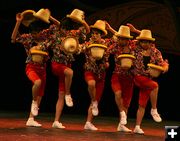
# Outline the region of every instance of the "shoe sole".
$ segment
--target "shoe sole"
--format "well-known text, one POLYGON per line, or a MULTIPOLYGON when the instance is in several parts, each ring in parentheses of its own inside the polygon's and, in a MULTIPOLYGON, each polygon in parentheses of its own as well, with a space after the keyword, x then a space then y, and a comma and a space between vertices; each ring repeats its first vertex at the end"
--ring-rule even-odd
POLYGON ((143 135, 145 134, 143 133, 141 133, 133 132, 134 134, 143 135))
POLYGON ((40 126, 28 125, 25 126, 32 127, 42 127, 42 125, 40 126))

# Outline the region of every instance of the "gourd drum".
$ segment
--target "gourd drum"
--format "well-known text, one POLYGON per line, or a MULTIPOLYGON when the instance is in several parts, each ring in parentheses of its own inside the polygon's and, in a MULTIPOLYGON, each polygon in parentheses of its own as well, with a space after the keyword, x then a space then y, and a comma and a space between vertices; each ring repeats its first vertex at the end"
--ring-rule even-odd
POLYGON ((131 68, 133 61, 135 58, 135 56, 130 54, 122 54, 118 56, 119 62, 119 64, 122 66, 120 67, 127 68, 131 68))
POLYGON ((161 67, 161 66, 150 63, 146 65, 150 68, 148 68, 149 70, 149 74, 153 77, 157 77, 162 73, 160 72, 164 71, 163 67, 161 67))
POLYGON ((72 37, 66 37, 62 42, 61 44, 65 50, 66 52, 71 53, 75 53, 77 51, 79 44, 78 40, 76 38, 72 37))
POLYGON ((102 58, 106 49, 107 49, 107 46, 100 44, 91 44, 86 48, 89 48, 91 50, 91 54, 93 57, 94 58, 98 60, 102 58))
POLYGON ((44 57, 47 57, 48 55, 48 53, 40 50, 35 49, 31 49, 30 52, 30 53, 32 56, 32 61, 38 63, 42 63, 44 59, 44 57))

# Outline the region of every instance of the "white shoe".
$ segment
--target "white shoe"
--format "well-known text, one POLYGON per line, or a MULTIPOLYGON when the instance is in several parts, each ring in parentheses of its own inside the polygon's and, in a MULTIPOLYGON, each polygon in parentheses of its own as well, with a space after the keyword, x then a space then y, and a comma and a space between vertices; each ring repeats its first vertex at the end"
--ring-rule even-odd
POLYGON ((40 124, 32 118, 29 118, 27 122, 26 121, 26 126, 37 127, 41 127, 43 125, 40 124))
POLYGON ((38 110, 39 110, 38 106, 37 101, 34 101, 33 99, 31 106, 31 112, 33 116, 37 116, 38 114, 38 110))
POLYGON ((160 116, 157 111, 157 109, 151 109, 151 114, 154 120, 154 121, 159 122, 163 121, 162 120, 160 116))
POLYGON ((85 127, 84 125, 84 129, 89 130, 95 131, 99 129, 97 128, 90 122, 86 122, 85 127))
POLYGON ((125 112, 123 111, 121 112, 120 113, 121 118, 120 121, 121 126, 122 125, 126 125, 127 123, 127 117, 125 112))
POLYGON ((64 129, 66 127, 62 125, 63 124, 57 121, 54 121, 52 125, 53 129, 54 128, 64 129))
POLYGON ((133 131, 134 133, 143 135, 144 133, 144 131, 139 127, 135 127, 135 129, 133 131))
POLYGON ((124 132, 132 132, 132 130, 131 130, 124 125, 121 125, 119 122, 117 129, 117 131, 124 132))
POLYGON ((73 101, 71 95, 65 95, 65 102, 68 107, 73 107, 73 101))
POLYGON ((93 102, 92 103, 92 113, 95 117, 96 116, 99 114, 98 107, 98 103, 99 102, 95 101, 93 102))

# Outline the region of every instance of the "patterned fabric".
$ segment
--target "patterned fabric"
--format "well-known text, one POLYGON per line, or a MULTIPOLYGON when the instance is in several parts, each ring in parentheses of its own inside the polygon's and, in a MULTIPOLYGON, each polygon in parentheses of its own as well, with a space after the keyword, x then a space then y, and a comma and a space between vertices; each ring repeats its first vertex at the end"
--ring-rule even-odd
POLYGON ((108 53, 109 55, 112 54, 114 55, 115 61, 115 68, 113 72, 113 73, 117 73, 123 75, 132 75, 132 68, 129 69, 131 70, 126 71, 123 69, 121 67, 119 63, 118 56, 125 53, 125 54, 134 54, 134 52, 132 48, 134 48, 135 44, 135 41, 131 40, 129 41, 130 43, 129 48, 129 52, 126 52, 126 53, 123 51, 123 47, 119 46, 117 41, 114 41, 114 39, 110 39, 107 41, 110 47, 109 46, 108 53))
MULTIPOLYGON (((135 69, 133 71, 134 74, 137 75, 142 75, 149 76, 149 74, 143 61, 143 49, 138 45, 136 49, 135 47, 135 56, 136 58, 134 63, 134 67, 135 69)), ((150 62, 148 63, 152 63, 158 65, 163 66, 164 63, 168 63, 167 60, 163 60, 163 58, 161 52, 154 46, 156 45, 152 45, 152 47, 150 47, 150 62)))
MULTIPOLYGON (((47 52, 48 49, 46 45, 45 40, 46 40, 42 34, 38 34, 40 35, 34 37, 33 34, 29 33, 30 34, 21 34, 23 35, 18 34, 16 39, 16 43, 17 42, 21 43, 24 47, 26 51, 27 54, 26 63, 32 63, 37 64, 37 63, 32 61, 32 57, 29 51, 30 51, 31 48, 38 45, 42 48, 40 50, 47 52)), ((49 58, 47 58, 49 57, 45 58, 43 63, 40 65, 43 65, 44 66, 46 62, 49 58)))
MULTIPOLYGON (((89 71, 93 72, 100 80, 102 78, 102 74, 106 71, 107 66, 106 65, 107 60, 106 55, 106 51, 103 57, 101 58, 103 59, 97 60, 94 58, 93 58, 89 49, 86 49, 85 54, 86 60, 86 64, 85 62, 84 67, 85 71, 89 71)), ((103 40, 103 39, 98 42, 96 41, 95 43, 90 37, 90 41, 86 43, 86 48, 89 45, 94 43, 95 44, 101 44, 105 45, 105 40, 103 40)))
POLYGON ((52 49, 53 53, 52 62, 56 62, 60 63, 65 64, 65 65, 70 64, 75 60, 73 54, 67 54, 64 52, 63 52, 61 43, 64 38, 69 36, 77 38, 79 41, 80 39, 85 40, 86 38, 86 31, 84 27, 81 27, 77 30, 66 30, 58 28, 56 25, 51 25, 50 28, 43 31, 48 39, 47 44, 52 49))

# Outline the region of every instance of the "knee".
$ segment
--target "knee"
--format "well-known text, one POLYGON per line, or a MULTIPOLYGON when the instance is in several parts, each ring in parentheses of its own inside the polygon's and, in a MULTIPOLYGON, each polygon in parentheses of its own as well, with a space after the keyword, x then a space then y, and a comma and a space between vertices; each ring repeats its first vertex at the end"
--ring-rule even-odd
POLYGON ((69 68, 65 70, 65 75, 68 76, 72 77, 73 75, 73 70, 69 68))
POLYGON ((41 86, 42 81, 39 79, 34 82, 34 86, 39 87, 41 86))
POLYGON ((89 81, 88 82, 88 87, 90 88, 94 88, 95 86, 95 80, 91 80, 89 81))
POLYGON ((144 112, 146 107, 146 105, 139 105, 138 110, 144 112))
POLYGON ((157 82, 154 81, 153 86, 154 89, 158 89, 159 86, 157 82))
POLYGON ((119 90, 115 92, 115 95, 117 98, 121 98, 122 97, 122 93, 121 90, 119 90))

